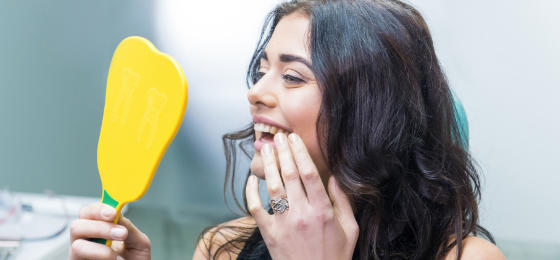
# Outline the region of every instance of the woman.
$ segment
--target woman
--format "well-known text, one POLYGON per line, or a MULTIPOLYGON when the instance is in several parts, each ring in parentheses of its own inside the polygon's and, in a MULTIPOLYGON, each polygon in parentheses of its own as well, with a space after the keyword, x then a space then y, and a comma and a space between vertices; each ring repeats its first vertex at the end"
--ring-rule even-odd
MULTIPOLYGON (((478 235, 482 234, 492 241, 491 235, 478 224, 479 179, 468 152, 462 144, 450 91, 434 51, 430 34, 424 20, 414 8, 397 0, 309 0, 279 4, 269 15, 248 72, 250 106, 253 122, 247 129, 223 136, 229 165, 225 181, 234 180, 237 148, 253 158, 246 178, 244 209, 246 216, 204 230, 193 259, 470 259, 505 259, 498 248, 478 235), (265 211, 258 195, 258 179, 265 179, 272 207, 265 211)), ((115 259, 119 255, 127 259, 149 259, 149 240, 124 217, 119 226, 105 222, 114 218, 114 211, 100 204, 94 204, 82 210, 79 221, 73 222, 71 255, 74 259, 99 258, 115 259), (115 245, 113 249, 84 240, 87 236, 126 241, 115 245)))

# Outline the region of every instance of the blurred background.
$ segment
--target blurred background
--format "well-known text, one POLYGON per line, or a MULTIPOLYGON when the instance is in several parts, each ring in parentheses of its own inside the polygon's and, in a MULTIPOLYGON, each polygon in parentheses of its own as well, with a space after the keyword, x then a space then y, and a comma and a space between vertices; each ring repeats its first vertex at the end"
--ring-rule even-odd
MULTIPOLYGON (((96 160, 97 145, 103 112, 107 74, 113 52, 121 40, 130 35, 146 36, 160 50, 173 56, 183 67, 189 86, 189 102, 181 129, 165 154, 150 189, 141 200, 130 205, 126 214, 152 239, 153 259, 190 259, 199 233, 204 227, 236 217, 226 206, 234 207, 232 201, 224 202, 223 187, 225 163, 220 135, 241 128, 250 122, 245 73, 266 13, 279 1, 268 0, 232 1, 131 0, 121 1, 27 1, 5 0, 0 9, 0 188, 11 193, 52 194, 101 198, 101 189, 96 160)), ((481 213, 482 224, 496 237, 499 246, 509 259, 560 259, 559 217, 560 213, 560 167, 557 163, 560 127, 559 109, 560 61, 560 2, 552 0, 502 0, 490 1, 410 0, 424 16, 431 30, 437 52, 451 86, 464 105, 469 120, 471 152, 480 165, 483 182, 481 213)), ((242 161, 240 167, 248 167, 248 161, 242 161)))

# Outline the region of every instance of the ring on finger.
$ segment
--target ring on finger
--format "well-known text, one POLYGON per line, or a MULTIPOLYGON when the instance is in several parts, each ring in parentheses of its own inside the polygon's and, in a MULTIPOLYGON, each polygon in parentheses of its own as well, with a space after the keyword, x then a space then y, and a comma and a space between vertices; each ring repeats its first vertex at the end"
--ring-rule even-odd
POLYGON ((270 202, 271 207, 274 213, 274 214, 278 215, 288 211, 289 207, 289 202, 288 204, 287 198, 282 198, 278 199, 271 199, 270 202))

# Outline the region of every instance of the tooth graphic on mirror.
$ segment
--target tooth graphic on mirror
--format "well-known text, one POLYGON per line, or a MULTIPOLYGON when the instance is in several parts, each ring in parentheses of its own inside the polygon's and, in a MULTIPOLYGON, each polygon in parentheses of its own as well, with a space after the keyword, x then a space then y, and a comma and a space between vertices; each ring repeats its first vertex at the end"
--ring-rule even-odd
POLYGON ((164 93, 160 93, 156 88, 151 88, 148 90, 147 105, 146 110, 139 125, 138 135, 137 138, 137 142, 141 142, 143 135, 145 135, 144 140, 145 144, 145 148, 148 149, 152 144, 157 131, 158 125, 158 120, 167 102, 167 97, 164 93))
POLYGON ((132 96, 136 90, 140 79, 140 75, 127 66, 122 69, 122 83, 119 89, 115 104, 114 109, 111 113, 111 119, 113 123, 117 122, 120 118, 121 125, 125 123, 126 119, 128 116, 131 106, 132 96))

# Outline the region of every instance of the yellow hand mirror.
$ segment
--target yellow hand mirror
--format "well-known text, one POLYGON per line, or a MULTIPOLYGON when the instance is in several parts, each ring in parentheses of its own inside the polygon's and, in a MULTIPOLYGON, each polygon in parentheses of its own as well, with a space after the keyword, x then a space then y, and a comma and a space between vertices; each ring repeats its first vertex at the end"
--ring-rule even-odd
MULTIPOLYGON (((141 37, 133 36, 125 39, 120 43, 114 53, 109 70, 106 91, 106 97, 97 153, 97 162, 103 188, 102 203, 112 206, 117 210, 116 224, 122 207, 127 203, 137 200, 144 195, 148 189, 164 153, 179 129, 186 109, 188 94, 187 82, 180 66, 171 56, 160 52, 147 40, 141 37)), ((102 239, 93 239, 93 241, 110 245, 112 241, 106 241, 102 239)))

